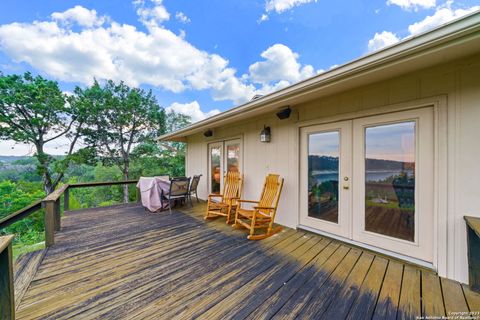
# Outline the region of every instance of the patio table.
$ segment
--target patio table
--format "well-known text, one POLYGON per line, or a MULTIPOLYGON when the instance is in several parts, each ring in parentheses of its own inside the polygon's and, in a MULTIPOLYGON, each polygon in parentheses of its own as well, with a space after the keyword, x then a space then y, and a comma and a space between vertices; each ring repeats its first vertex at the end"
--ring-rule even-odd
POLYGON ((167 194, 168 194, 170 186, 170 181, 168 176, 157 176, 155 177, 140 177, 136 187, 140 189, 141 199, 142 205, 151 212, 155 212, 159 210, 163 210, 168 208, 168 202, 162 203, 162 197, 167 194))

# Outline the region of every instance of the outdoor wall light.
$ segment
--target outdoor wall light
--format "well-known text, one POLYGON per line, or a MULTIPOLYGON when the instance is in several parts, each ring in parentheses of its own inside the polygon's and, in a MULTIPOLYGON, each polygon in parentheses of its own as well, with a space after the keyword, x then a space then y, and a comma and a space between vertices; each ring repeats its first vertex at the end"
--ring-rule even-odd
POLYGON ((279 119, 282 120, 286 119, 290 117, 291 111, 290 107, 288 106, 289 107, 285 108, 278 112, 276 114, 279 119))
POLYGON ((260 136, 260 141, 262 142, 266 142, 266 143, 270 142, 271 138, 271 132, 270 127, 268 127, 264 126, 264 129, 261 131, 260 136))
POLYGON ((213 131, 210 129, 206 131, 202 134, 206 137, 212 137, 213 135, 213 131))

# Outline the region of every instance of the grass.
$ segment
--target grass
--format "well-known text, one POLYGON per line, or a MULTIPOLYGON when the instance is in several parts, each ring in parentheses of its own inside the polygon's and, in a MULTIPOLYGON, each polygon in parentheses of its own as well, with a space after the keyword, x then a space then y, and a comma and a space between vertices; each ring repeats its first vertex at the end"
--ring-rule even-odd
POLYGON ((15 262, 19 255, 26 253, 35 251, 40 250, 45 248, 45 244, 44 242, 41 242, 30 245, 27 245, 19 243, 20 244, 15 245, 12 247, 13 251, 13 262, 14 260, 15 262))

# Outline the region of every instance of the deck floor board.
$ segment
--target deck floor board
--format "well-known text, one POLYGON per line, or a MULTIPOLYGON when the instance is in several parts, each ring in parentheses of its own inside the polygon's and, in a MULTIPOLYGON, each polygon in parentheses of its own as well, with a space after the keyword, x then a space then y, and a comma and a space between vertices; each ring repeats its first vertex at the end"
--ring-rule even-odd
POLYGON ((39 267, 18 304, 17 319, 285 319, 303 318, 330 319, 414 318, 423 315, 442 315, 459 311, 480 311, 480 295, 471 291, 467 286, 437 277, 435 273, 325 237, 306 232, 287 229, 272 237, 258 242, 247 241, 245 230, 235 230, 221 219, 205 221, 201 218, 206 205, 201 203, 169 213, 150 214, 136 204, 67 212, 62 219, 62 230, 55 235, 55 245, 47 250, 39 267))

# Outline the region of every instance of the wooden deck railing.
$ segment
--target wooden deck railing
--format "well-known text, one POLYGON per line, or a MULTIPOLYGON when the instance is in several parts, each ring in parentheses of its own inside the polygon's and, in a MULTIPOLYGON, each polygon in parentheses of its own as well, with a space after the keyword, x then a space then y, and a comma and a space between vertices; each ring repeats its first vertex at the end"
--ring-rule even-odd
MULTIPOLYGON (((70 189, 90 187, 106 186, 132 184, 136 184, 139 180, 127 180, 125 181, 91 182, 87 183, 65 184, 60 187, 42 200, 37 201, 26 207, 0 220, 0 230, 3 229, 16 222, 27 217, 33 213, 43 208, 45 209, 45 245, 48 247, 54 244, 54 235, 55 231, 59 231, 61 228, 61 210, 60 201, 62 194, 64 199, 64 210, 69 210, 69 193, 70 189)), ((137 201, 138 199, 138 193, 137 195, 137 201)))
MULTIPOLYGON (((45 247, 52 246, 55 242, 55 231, 61 230, 61 211, 60 200, 63 194, 64 202, 64 210, 69 210, 69 193, 70 189, 90 187, 136 184, 139 180, 128 180, 124 181, 94 182, 85 183, 69 184, 63 185, 42 200, 39 200, 24 208, 0 220, 0 231, 12 224, 25 218, 43 208, 45 209, 45 247)), ((14 302, 12 244, 13 235, 0 237, 0 319, 15 319, 15 306, 14 302)), ((139 199, 139 193, 137 188, 137 202, 139 199)))

